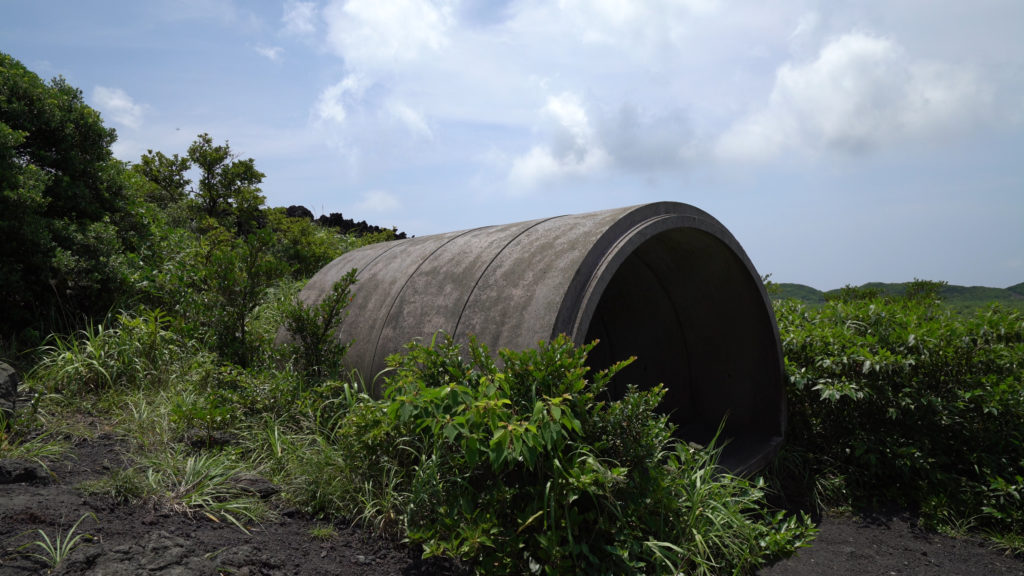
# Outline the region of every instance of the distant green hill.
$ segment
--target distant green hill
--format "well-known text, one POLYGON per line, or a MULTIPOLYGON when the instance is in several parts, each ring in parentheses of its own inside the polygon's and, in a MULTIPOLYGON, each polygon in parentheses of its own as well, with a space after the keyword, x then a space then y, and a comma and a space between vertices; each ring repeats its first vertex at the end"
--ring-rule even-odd
POLYGON ((777 291, 772 294, 772 299, 794 299, 802 301, 808 304, 820 305, 826 301, 823 292, 807 285, 791 283, 775 283, 777 291))
MULTIPOLYGON (((948 285, 941 289, 939 294, 942 301, 958 310, 973 310, 986 307, 994 303, 1024 312, 1024 282, 1005 288, 998 288, 975 286, 948 285)), ((775 299, 796 299, 813 306, 824 304, 826 296, 837 294, 839 289, 823 292, 807 285, 790 283, 775 283, 776 291, 771 295, 775 299)), ((857 287, 876 290, 885 296, 900 296, 905 294, 907 283, 892 283, 870 282, 857 287)))

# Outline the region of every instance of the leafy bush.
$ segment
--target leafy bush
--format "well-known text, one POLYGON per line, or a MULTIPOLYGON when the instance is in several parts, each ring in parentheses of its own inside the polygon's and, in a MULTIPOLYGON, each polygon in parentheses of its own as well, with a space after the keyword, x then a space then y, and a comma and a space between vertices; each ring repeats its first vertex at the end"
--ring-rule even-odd
POLYGON ((295 342, 289 345, 293 349, 294 362, 299 370, 311 380, 320 381, 330 377, 337 378, 340 374, 342 360, 349 347, 349 343, 343 342, 338 333, 339 326, 347 314, 346 309, 352 300, 351 288, 356 282, 357 270, 353 268, 332 285, 331 289, 320 302, 314 305, 307 305, 296 297, 286 308, 284 326, 295 342))
POLYGON ((316 224, 304 218, 288 217, 284 208, 272 208, 265 211, 269 226, 274 231, 277 241, 274 246, 275 255, 281 260, 288 263, 291 268, 292 277, 299 279, 309 278, 331 261, 350 249, 363 245, 364 240, 341 235, 336 231, 316 224))
POLYGON ((937 284, 921 285, 910 298, 831 301, 821 309, 810 309, 790 300, 776 305, 790 383, 788 391, 790 453, 799 452, 813 473, 842 481, 843 498, 855 504, 897 504, 920 512, 926 520, 937 525, 972 524, 981 529, 1024 534, 1024 384, 1024 320, 1019 314, 995 308, 970 316, 960 316, 931 299, 937 284))
POLYGON ((391 359, 395 370, 383 402, 357 404, 338 425, 338 461, 347 462, 348 486, 359 488, 364 519, 381 528, 404 529, 411 541, 422 543, 426 554, 443 554, 470 561, 483 573, 718 573, 740 571, 755 566, 771 555, 793 550, 811 532, 808 523, 762 514, 762 486, 715 470, 716 451, 695 449, 674 439, 666 417, 654 411, 665 392, 660 387, 649 390, 632 389, 621 401, 599 401, 607 381, 620 366, 589 376, 585 361, 590 346, 577 348, 564 336, 527 352, 500 352, 504 368, 499 370, 482 345, 470 343, 468 362, 450 338, 435 339, 430 346, 410 345, 405 356, 391 359))

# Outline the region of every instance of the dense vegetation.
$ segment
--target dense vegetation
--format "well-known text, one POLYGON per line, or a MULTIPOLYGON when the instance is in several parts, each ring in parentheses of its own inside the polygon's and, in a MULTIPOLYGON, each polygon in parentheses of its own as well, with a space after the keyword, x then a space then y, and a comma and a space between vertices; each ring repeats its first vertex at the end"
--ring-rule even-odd
POLYGON ((442 335, 393 359, 384 398, 369 398, 358 376, 342 370, 346 344, 333 338, 352 301, 353 273, 341 279, 323 302, 309 308, 294 298, 303 281, 334 257, 357 246, 394 237, 389 230, 355 236, 266 205, 256 164, 202 133, 182 155, 149 151, 134 164, 115 161, 108 150, 116 135, 64 80, 42 81, 11 57, 0 54, 0 316, 0 358, 25 372, 27 409, 0 414, 0 456, 52 461, 79 430, 73 423, 83 416, 103 419, 125 439, 135 463, 83 488, 129 504, 142 503, 187 513, 199 511, 247 530, 272 520, 277 506, 294 506, 327 522, 360 522, 387 537, 404 537, 428 554, 455 556, 483 573, 727 573, 744 571, 807 542, 814 532, 802 516, 770 511, 768 495, 805 509, 899 507, 946 532, 980 534, 1013 551, 1024 550, 1024 318, 1007 306, 952 307, 940 301, 958 290, 939 281, 842 288, 811 304, 781 297, 775 305, 789 380, 789 444, 763 479, 740 479, 715 470, 716 451, 680 443, 657 408, 663 389, 633 390, 617 402, 599 400, 611 372, 593 373, 585 365, 587 350, 559 339, 525 351, 501 351, 502 367, 479 344, 460 349, 442 335), (283 489, 269 505, 230 481, 242 472, 263 475, 283 489), (294 335, 290 344, 277 346, 273 339, 282 325, 294 335))
POLYGON ((954 533, 981 532, 1013 550, 1020 550, 1024 533, 1024 320, 1021 313, 996 306, 963 314, 937 300, 946 283, 917 280, 908 284, 902 296, 887 297, 875 289, 848 288, 823 306, 813 308, 791 299, 775 304, 789 377, 788 398, 790 407, 789 446, 778 464, 782 472, 821 504, 848 506, 896 506, 916 512, 931 526, 954 533))
POLYGON ((805 543, 814 532, 805 517, 768 511, 764 481, 730 476, 715 468, 716 449, 690 446, 675 439, 667 419, 655 411, 663 390, 635 390, 617 402, 599 401, 609 373, 592 373, 585 365, 587 351, 560 339, 526 351, 502 351, 502 369, 480 345, 461 350, 443 337, 394 358, 385 398, 367 397, 359 377, 340 368, 347 346, 333 337, 352 302, 353 273, 340 280, 323 303, 307 307, 294 297, 305 279, 344 250, 394 237, 393 230, 355 236, 266 205, 260 188, 264 175, 246 158, 201 133, 183 155, 149 151, 133 164, 116 161, 109 152, 116 136, 61 78, 45 83, 10 56, 0 55, 0 161, 3 165, 0 229, 20 245, 2 244, 0 357, 27 374, 21 401, 30 407, 0 414, 0 458, 28 458, 47 464, 64 450, 69 439, 89 432, 74 424, 84 418, 103 421, 125 440, 133 463, 81 488, 129 505, 141 504, 231 522, 244 531, 272 520, 280 506, 296 507, 328 523, 359 522, 388 537, 404 537, 427 553, 459 558, 482 573, 728 573, 744 571, 805 543), (282 489, 269 505, 231 480, 244 473, 260 474, 282 489), (274 345, 281 325, 294 336, 288 344, 274 345))
POLYGON ((75 316, 103 312, 111 303, 109 295, 119 290, 123 255, 134 250, 138 231, 142 231, 134 200, 126 189, 122 166, 113 158, 109 147, 115 140, 114 131, 103 126, 99 114, 83 103, 80 91, 58 78, 47 84, 8 55, 0 54, 0 183, 0 300, 4 312, 0 320, 0 335, 55 322, 53 315, 59 310, 75 316))

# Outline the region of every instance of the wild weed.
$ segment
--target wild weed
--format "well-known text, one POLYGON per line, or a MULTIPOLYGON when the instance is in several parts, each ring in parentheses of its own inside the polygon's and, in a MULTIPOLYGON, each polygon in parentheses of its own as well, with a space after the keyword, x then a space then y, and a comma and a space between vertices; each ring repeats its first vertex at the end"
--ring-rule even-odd
POLYGON ((83 392, 95 393, 111 386, 117 369, 116 362, 117 356, 113 348, 114 332, 102 325, 91 324, 73 336, 51 335, 48 341, 40 350, 42 359, 27 375, 28 379, 45 383, 46 392, 57 392, 72 397, 83 392))
POLYGON ((338 535, 338 531, 333 525, 325 524, 318 524, 309 530, 309 535, 315 539, 325 541, 333 539, 338 535))
POLYGON ((87 494, 106 497, 119 504, 132 504, 141 502, 154 497, 157 495, 155 488, 147 483, 146 478, 137 467, 113 468, 105 477, 95 480, 84 482, 77 487, 87 494))
POLYGON ((42 560, 51 570, 55 569, 77 548, 86 540, 90 540, 92 536, 85 533, 75 533, 79 526, 85 518, 92 517, 95 522, 96 518, 94 514, 88 513, 79 518, 67 533, 57 532, 53 539, 42 529, 37 531, 41 539, 22 546, 22 548, 37 547, 42 551, 25 555, 42 560))
POLYGON ((39 433, 26 434, 21 430, 28 425, 28 416, 20 416, 10 420, 4 412, 0 411, 0 459, 14 459, 31 460, 45 467, 47 462, 58 458, 67 451, 67 443, 56 437, 53 429, 45 430, 39 433))
POLYGON ((399 537, 405 533, 403 508, 409 496, 401 491, 405 484, 402 478, 404 471, 393 465, 384 466, 382 477, 365 480, 359 495, 359 504, 360 514, 355 520, 363 525, 371 528, 374 532, 390 537, 399 537))
POLYGON ((269 511, 259 498, 232 482, 244 469, 225 452, 205 452, 195 455, 187 455, 177 450, 171 450, 142 460, 140 464, 150 488, 160 504, 173 511, 190 515, 200 513, 215 521, 226 520, 244 532, 249 533, 242 521, 259 522, 268 517, 269 511))
POLYGON ((163 391, 156 393, 148 391, 138 391, 120 398, 110 411, 118 410, 114 415, 115 424, 120 431, 132 443, 136 450, 142 453, 149 453, 166 448, 174 440, 175 432, 171 417, 171 407, 174 401, 172 391, 163 391))

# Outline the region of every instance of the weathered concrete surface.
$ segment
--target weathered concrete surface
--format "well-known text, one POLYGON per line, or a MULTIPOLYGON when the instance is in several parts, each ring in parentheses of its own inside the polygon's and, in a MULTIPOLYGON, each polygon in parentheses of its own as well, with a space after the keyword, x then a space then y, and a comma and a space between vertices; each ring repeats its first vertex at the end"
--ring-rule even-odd
POLYGON ((709 214, 683 203, 662 202, 584 214, 563 216, 377 244, 345 254, 327 266, 310 281, 300 296, 307 303, 320 301, 337 279, 353 267, 359 271, 352 304, 340 337, 355 340, 346 359, 370 383, 385 366, 385 358, 413 339, 428 339, 441 329, 463 342, 472 334, 491 348, 526 349, 564 332, 578 343, 601 339, 590 360, 596 369, 635 354, 639 360, 616 379, 616 388, 631 383, 644 387, 664 382, 670 391, 665 403, 684 438, 706 443, 724 418, 730 445, 723 459, 734 470, 744 472, 761 466, 777 451, 785 424, 783 369, 778 333, 770 303, 757 272, 733 236, 709 214))

